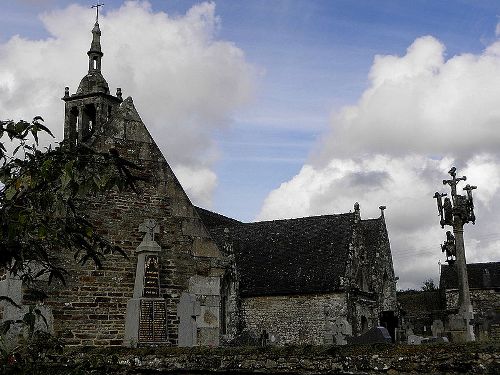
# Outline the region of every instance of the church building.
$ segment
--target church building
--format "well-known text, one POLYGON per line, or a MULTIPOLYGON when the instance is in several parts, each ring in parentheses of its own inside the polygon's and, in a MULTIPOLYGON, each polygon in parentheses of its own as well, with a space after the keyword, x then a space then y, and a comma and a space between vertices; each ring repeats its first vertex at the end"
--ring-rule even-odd
MULTIPOLYGON (((383 208, 378 219, 362 220, 358 203, 350 213, 250 223, 245 223, 193 206, 137 111, 131 97, 123 98, 120 87, 113 96, 101 70, 103 55, 100 42, 101 32, 97 20, 92 30, 92 40, 88 56, 88 71, 74 93, 66 86, 63 100, 65 104, 64 141, 68 148, 83 144, 102 153, 113 149, 122 157, 141 167, 149 178, 139 183, 139 191, 114 191, 89 197, 85 210, 95 227, 112 242, 121 247, 128 256, 111 255, 104 260, 102 270, 91 265, 77 266, 72 253, 61 251, 60 263, 69 273, 66 286, 53 284, 47 286, 47 297, 41 309, 50 324, 50 330, 64 339, 68 345, 126 346, 164 345, 171 346, 213 346, 238 343, 242 336, 261 338, 273 344, 345 344, 349 336, 356 336, 377 325, 385 325, 391 333, 397 325, 395 276, 383 208)), ((18 279, 11 276, 0 282, 0 294, 8 295, 23 306, 22 310, 3 304, 3 320, 19 317, 31 302, 23 296, 23 287, 18 279)))

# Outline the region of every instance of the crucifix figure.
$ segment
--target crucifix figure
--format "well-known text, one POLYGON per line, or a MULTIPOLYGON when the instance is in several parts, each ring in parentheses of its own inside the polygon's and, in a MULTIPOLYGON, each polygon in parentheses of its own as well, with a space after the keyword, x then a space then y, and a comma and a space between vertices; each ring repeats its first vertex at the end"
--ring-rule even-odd
POLYGON ((450 185, 451 189, 451 194, 453 201, 454 205, 456 205, 456 196, 457 192, 456 187, 459 181, 466 181, 466 176, 461 177, 457 178, 456 175, 456 168, 452 167, 448 173, 452 176, 452 180, 443 180, 443 185, 450 185))
POLYGON ((160 232, 157 224, 155 220, 153 219, 146 219, 139 227, 139 231, 145 233, 145 235, 143 241, 154 241, 154 235, 160 232))
POLYGON ((105 4, 97 2, 96 1, 96 5, 91 6, 91 8, 96 8, 96 24, 98 21, 99 11, 99 7, 103 6, 105 4))

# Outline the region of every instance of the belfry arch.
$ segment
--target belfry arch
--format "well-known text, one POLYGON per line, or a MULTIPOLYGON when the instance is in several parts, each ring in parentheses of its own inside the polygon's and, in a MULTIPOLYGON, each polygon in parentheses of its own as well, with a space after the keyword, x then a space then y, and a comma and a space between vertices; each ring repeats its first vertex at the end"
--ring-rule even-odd
POLYGON ((101 34, 98 22, 96 22, 92 30, 93 36, 90 49, 87 53, 88 57, 88 72, 82 79, 75 94, 71 94, 68 87, 65 88, 65 94, 62 99, 66 102, 65 109, 65 118, 64 135, 65 143, 70 147, 75 147, 76 145, 90 141, 91 136, 97 132, 104 130, 105 123, 109 120, 115 108, 122 102, 121 89, 118 88, 116 96, 111 95, 108 84, 101 73, 102 58, 103 54, 101 50, 100 38, 101 34))

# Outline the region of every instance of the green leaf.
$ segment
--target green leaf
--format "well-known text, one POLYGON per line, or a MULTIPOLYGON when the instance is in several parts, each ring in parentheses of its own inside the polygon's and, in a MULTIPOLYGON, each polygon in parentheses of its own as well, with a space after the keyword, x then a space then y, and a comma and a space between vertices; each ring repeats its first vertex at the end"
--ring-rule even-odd
POLYGON ((5 193, 5 197, 7 201, 13 200, 12 199, 17 192, 17 191, 14 186, 10 186, 6 189, 5 193))
POLYGON ((93 228, 90 226, 87 227, 85 232, 87 237, 91 238, 93 235, 93 228))
POLYGON ((43 239, 45 239, 47 235, 47 227, 46 229, 45 225, 40 225, 38 231, 38 238, 43 239))
POLYGON ((72 178, 70 174, 65 170, 61 177, 61 187, 62 189, 66 189, 68 185, 69 185, 72 180, 72 178))

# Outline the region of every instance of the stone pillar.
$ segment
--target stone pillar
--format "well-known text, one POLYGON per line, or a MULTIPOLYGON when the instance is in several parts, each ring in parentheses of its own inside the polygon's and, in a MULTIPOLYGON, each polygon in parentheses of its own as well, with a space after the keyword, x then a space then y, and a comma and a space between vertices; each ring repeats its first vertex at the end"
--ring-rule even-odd
POLYGON ((473 326, 469 323, 473 318, 473 310, 470 298, 468 279, 466 264, 465 251, 463 235, 463 224, 461 219, 457 214, 454 221, 453 230, 455 238, 456 250, 456 259, 455 266, 457 271, 459 300, 458 299, 459 314, 465 321, 465 334, 464 341, 468 342, 471 341, 475 341, 475 335, 474 337, 473 326))
POLYGON ((133 297, 127 304, 124 346, 135 347, 139 345, 158 344, 167 343, 166 308, 166 300, 160 296, 159 281, 159 255, 161 248, 154 239, 154 234, 158 232, 155 221, 154 220, 146 220, 139 229, 146 232, 143 240, 136 250, 137 258, 137 263, 133 297))

